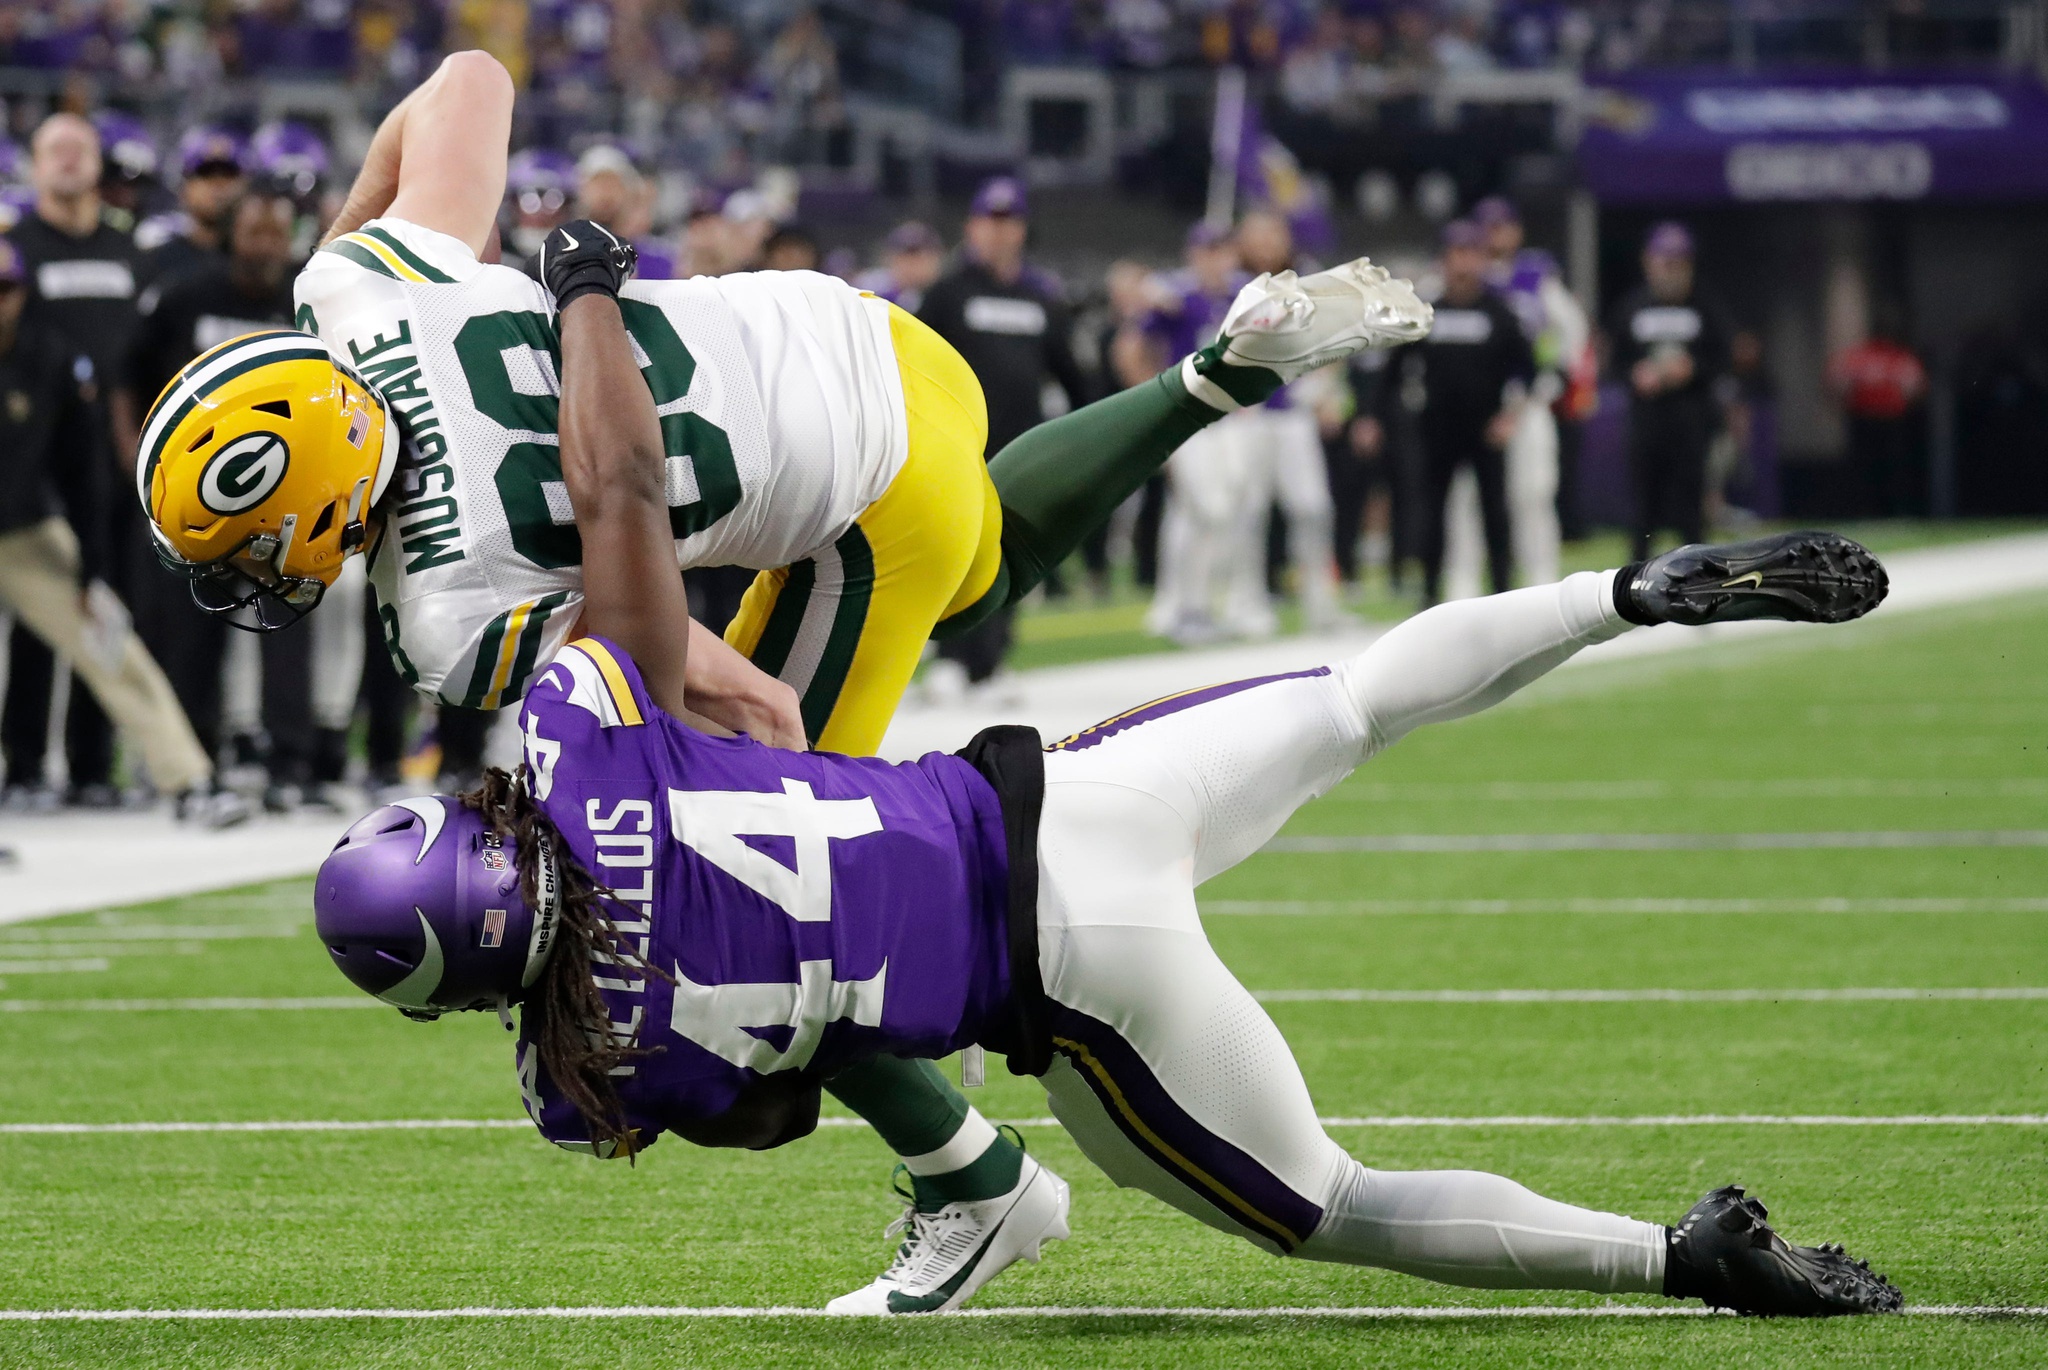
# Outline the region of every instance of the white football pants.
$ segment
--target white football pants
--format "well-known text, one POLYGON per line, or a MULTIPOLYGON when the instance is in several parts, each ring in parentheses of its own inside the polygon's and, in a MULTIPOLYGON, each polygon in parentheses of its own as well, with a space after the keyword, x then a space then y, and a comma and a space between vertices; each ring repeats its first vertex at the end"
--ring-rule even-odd
POLYGON ((1053 1111, 1093 1161, 1121 1186, 1141 1188, 1202 1221, 1277 1253, 1393 1269, 1447 1283, 1475 1286, 1657 1292, 1664 1272, 1662 1227, 1548 1200, 1505 1178, 1471 1171, 1385 1172, 1363 1167, 1322 1130, 1303 1077, 1277 1027, 1210 949, 1197 914, 1194 887, 1261 848, 1300 805, 1325 792, 1369 756, 1421 724, 1469 715, 1499 701, 1585 647, 1626 630, 1612 607, 1610 571, 1435 608, 1393 629, 1363 653, 1334 667, 1201 689, 1141 707, 1057 744, 1048 752, 1041 834, 1040 958, 1058 1055, 1043 1079, 1053 1111))

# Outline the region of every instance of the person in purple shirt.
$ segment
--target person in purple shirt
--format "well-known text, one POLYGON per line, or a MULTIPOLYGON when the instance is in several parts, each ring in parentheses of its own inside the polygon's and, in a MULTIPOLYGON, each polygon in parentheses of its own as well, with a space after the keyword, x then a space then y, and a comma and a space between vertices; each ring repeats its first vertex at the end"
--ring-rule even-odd
POLYGON ((922 221, 908 220, 893 228, 883 243, 884 261, 878 266, 854 278, 857 286, 914 314, 919 311, 926 291, 939 279, 945 267, 945 245, 937 232, 922 221))
MULTIPOLYGON (((1563 1204, 1483 1172, 1369 1170, 1324 1133, 1298 1067, 1275 1026, 1205 941, 1193 888, 1259 849, 1298 807, 1415 727, 1488 708, 1586 647, 1644 623, 1765 617, 1834 622, 1861 616, 1884 597, 1885 573, 1865 550, 1829 533, 1793 533, 1735 546, 1682 548, 1648 563, 1433 609, 1336 666, 1198 689, 1131 710, 1042 750, 1029 728, 990 729, 961 753, 902 763, 789 751, 701 731, 685 721, 686 595, 673 563, 659 422, 614 299, 622 273, 559 289, 563 480, 586 541, 584 629, 530 689, 519 714, 526 763, 470 793, 381 808, 351 828, 321 868, 314 895, 319 938, 350 981, 415 1017, 520 1007, 518 1073, 529 1112, 551 1141, 602 1157, 633 1156, 667 1132, 704 1145, 770 1148, 810 1133, 830 1074, 876 1053, 936 1057, 971 1046, 1003 1051, 1013 1072, 1038 1077, 1075 1142, 1112 1177, 1275 1254, 1388 1268, 1466 1286, 1661 1293, 1754 1312, 1815 1315, 1896 1310, 1898 1291, 1835 1248, 1790 1247, 1737 1186, 1714 1189, 1671 1227, 1563 1204)), ((943 1243, 905 1243, 936 1269, 897 1272, 883 1313, 955 1307, 981 1285, 978 1274, 1065 1234, 1058 1182, 1032 1161, 1004 1201, 1020 1215, 979 1247, 942 1258, 943 1243)))
MULTIPOLYGON (((1246 413, 1240 412, 1190 438, 1173 456, 1167 469, 1167 501, 1159 528, 1159 575, 1146 626, 1151 633, 1193 646, 1226 635, 1263 636, 1272 632, 1272 612, 1264 593, 1262 574, 1233 575, 1234 563, 1252 554, 1241 545, 1250 519, 1243 506, 1253 483, 1254 455, 1241 439, 1246 413)), ((1147 353, 1147 368, 1155 370, 1168 359, 1206 345, 1215 337, 1237 291, 1245 284, 1234 237, 1227 227, 1204 220, 1192 225, 1185 236, 1182 268, 1153 278, 1155 302, 1134 328, 1147 353)), ((1260 510, 1258 556, 1262 565, 1264 514, 1260 510)))

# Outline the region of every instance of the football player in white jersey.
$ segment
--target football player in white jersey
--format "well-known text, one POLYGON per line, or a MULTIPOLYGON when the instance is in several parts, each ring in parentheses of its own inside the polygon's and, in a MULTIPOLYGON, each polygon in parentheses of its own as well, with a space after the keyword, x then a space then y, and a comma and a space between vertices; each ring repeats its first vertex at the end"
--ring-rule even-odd
MULTIPOLYGON (((1301 281, 1288 272, 1247 285, 1215 342, 1146 384, 1032 430, 984 464, 986 416, 979 384, 958 354, 907 313, 828 277, 801 272, 623 285, 619 303, 664 433, 667 499, 679 566, 741 564, 761 571, 724 643, 687 621, 691 707, 709 721, 780 744, 871 754, 933 632, 959 631, 1027 591, 1197 429, 1358 348, 1419 339, 1431 316, 1406 284, 1361 260, 1301 281)), ((297 284, 299 332, 256 333, 202 354, 165 388, 144 426, 137 480, 164 562, 191 579, 196 600, 253 628, 283 627, 313 606, 349 554, 364 551, 394 664, 418 688, 454 705, 508 707, 574 632, 581 613, 581 544, 561 473, 557 427, 560 364, 555 292, 492 261, 514 97, 507 72, 486 53, 455 53, 381 125, 341 214, 297 284)), ((834 1078, 829 1086, 905 1158, 922 1206, 1000 1204, 1023 1160, 928 1064, 881 1058, 834 1078)), ((555 255, 562 290, 583 270, 626 276, 631 263, 571 224, 555 255)))

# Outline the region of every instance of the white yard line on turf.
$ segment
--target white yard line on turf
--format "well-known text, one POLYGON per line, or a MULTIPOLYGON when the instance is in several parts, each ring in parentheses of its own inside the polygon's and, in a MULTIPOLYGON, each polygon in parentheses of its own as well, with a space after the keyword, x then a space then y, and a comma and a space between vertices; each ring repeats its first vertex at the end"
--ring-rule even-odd
POLYGON ((1276 837, 1261 849, 1265 853, 1314 854, 1349 853, 1488 853, 1499 852, 1879 849, 2048 847, 2048 829, 2009 829, 2001 830, 1939 830, 1721 833, 1711 832, 1630 832, 1314 835, 1276 837))
MULTIPOLYGON (((633 1306, 499 1307, 476 1306, 451 1308, 260 1308, 0 1310, 0 1321, 35 1322, 225 1321, 442 1320, 682 1320, 835 1319, 858 1315, 831 1314, 820 1308, 787 1306, 747 1307, 633 1306)), ((920 1319, 1103 1318, 1410 1320, 1434 1321, 1736 1317, 1700 1306, 1610 1305, 1584 1307, 1558 1306, 1481 1307, 1429 1306, 1224 1308, 1220 1307, 1092 1306, 987 1307, 924 1315, 920 1319)), ((1928 1317, 2048 1317, 2048 1307, 1987 1305, 1907 1305, 1904 1314, 1928 1317)))
POLYGON ((261 924, 214 924, 180 925, 142 924, 87 927, 19 927, 0 932, 0 954, 10 954, 51 941, 66 944, 105 944, 231 940, 287 939, 299 936, 306 924, 273 922, 261 924))
MULTIPOLYGON (((1591 1128, 1753 1126, 1832 1127, 2048 1126, 2048 1114, 1806 1115, 1722 1114, 1661 1115, 1331 1116, 1318 1119, 1325 1127, 1376 1128, 1591 1128)), ((105 1123, 0 1123, 0 1136, 208 1134, 345 1133, 489 1130, 523 1131, 532 1125, 526 1118, 451 1119, 188 1121, 105 1123)), ((1055 1118, 1044 1116, 994 1119, 998 1123, 1021 1128, 1050 1128, 1060 1126, 1055 1118)), ((825 1115, 817 1123, 822 1128, 866 1128, 864 1120, 845 1115, 825 1115)))
POLYGON ((1254 990, 1254 997, 1268 1003, 1317 1002, 1455 1004, 1650 1003, 1847 1002, 1894 1001, 2048 1001, 2048 987, 1953 987, 1949 988, 1843 987, 1839 988, 1613 989, 1426 989, 1416 990, 1351 988, 1254 990))
POLYGON ((1539 899, 1202 900, 1202 915, 1376 915, 1701 914, 1948 914, 2048 913, 2048 898, 1863 898, 1847 897, 1732 899, 1698 898, 1559 898, 1539 899))

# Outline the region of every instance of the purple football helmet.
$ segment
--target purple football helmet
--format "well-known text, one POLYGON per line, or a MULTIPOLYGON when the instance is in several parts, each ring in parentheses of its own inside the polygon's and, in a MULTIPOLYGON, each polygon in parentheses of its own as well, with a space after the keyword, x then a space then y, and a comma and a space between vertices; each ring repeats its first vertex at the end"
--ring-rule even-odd
POLYGON ((305 125, 290 121, 275 121, 259 127, 249 142, 248 156, 257 172, 282 184, 298 195, 310 194, 328 173, 330 163, 327 145, 319 135, 305 125))
POLYGON ((554 944, 560 891, 552 853, 542 852, 540 909, 529 908, 520 894, 516 844, 490 830, 481 814, 448 795, 404 799, 371 812, 347 831, 320 867, 314 897, 317 933, 340 971, 355 985, 418 1020, 469 1009, 500 1010, 519 1000, 539 975, 554 944))
POLYGON ((201 173, 205 169, 233 169, 237 175, 246 170, 248 153, 246 140, 232 129, 217 125, 201 125, 187 131, 179 142, 179 161, 182 174, 188 176, 201 173))

